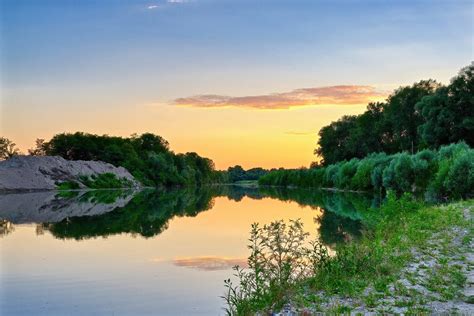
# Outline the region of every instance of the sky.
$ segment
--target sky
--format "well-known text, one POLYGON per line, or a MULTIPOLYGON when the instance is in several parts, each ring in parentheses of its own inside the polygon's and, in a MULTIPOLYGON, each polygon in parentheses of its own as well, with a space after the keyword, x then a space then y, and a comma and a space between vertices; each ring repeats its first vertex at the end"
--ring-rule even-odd
POLYGON ((150 132, 163 136, 175 152, 196 152, 213 160, 220 170, 239 163, 245 168, 261 166, 266 168, 307 166, 318 158, 313 155, 319 129, 343 116, 362 113, 368 102, 382 100, 395 88, 430 78, 446 83, 473 60, 474 12, 472 1, 388 1, 212 0, 118 0, 84 1, 62 0, 0 0, 0 135, 11 139, 25 152, 33 146, 36 138, 50 139, 56 133, 81 131, 90 133, 128 136, 134 133, 150 132))

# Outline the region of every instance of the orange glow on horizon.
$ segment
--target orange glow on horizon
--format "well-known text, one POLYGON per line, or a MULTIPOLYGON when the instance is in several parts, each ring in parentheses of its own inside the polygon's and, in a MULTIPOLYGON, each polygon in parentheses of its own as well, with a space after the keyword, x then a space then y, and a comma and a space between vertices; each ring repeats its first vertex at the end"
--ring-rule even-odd
POLYGON ((25 154, 28 148, 32 148, 36 138, 50 139, 56 133, 80 131, 97 134, 106 134, 127 137, 134 133, 152 132, 165 138, 170 144, 170 148, 177 153, 196 152, 200 155, 212 159, 219 170, 226 169, 230 166, 239 165, 246 169, 255 167, 272 168, 291 168, 308 167, 311 162, 318 159, 313 153, 317 145, 318 132, 321 128, 345 115, 353 115, 361 113, 365 110, 367 104, 337 105, 332 104, 296 107, 288 109, 279 109, 205 108, 182 107, 163 104, 152 106, 148 104, 131 108, 126 106, 117 108, 112 114, 105 108, 96 108, 93 116, 79 109, 66 113, 60 109, 55 109, 55 115, 48 115, 47 111, 32 111, 22 113, 23 119, 15 124, 7 121, 3 128, 2 135, 12 139, 25 154))

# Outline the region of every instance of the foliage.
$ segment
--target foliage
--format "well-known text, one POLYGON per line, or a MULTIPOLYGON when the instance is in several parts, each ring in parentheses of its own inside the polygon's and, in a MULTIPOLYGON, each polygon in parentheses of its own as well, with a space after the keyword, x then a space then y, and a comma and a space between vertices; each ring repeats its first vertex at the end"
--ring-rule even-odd
POLYGON ((80 186, 78 182, 72 181, 66 181, 62 182, 57 185, 57 189, 60 190, 76 190, 80 188, 80 186))
POLYGON ((230 279, 224 281, 227 291, 224 297, 228 307, 227 314, 247 315, 257 311, 271 307, 278 308, 287 300, 287 296, 300 281, 309 276, 329 258, 326 248, 318 241, 314 241, 308 244, 308 233, 304 231, 302 223, 299 219, 288 224, 282 221, 277 221, 262 227, 255 223, 251 229, 248 247, 251 253, 248 259, 248 269, 243 269, 238 266, 234 268, 239 283, 235 287, 230 279))
MULTIPOLYGON (((83 175, 79 177, 79 180, 75 181, 64 181, 57 184, 58 190, 77 190, 81 188, 81 184, 87 188, 96 189, 108 189, 125 188, 129 188, 133 186, 133 182, 125 178, 117 178, 116 174, 108 173, 103 173, 103 174, 87 176, 88 175, 83 175)), ((64 191, 62 194, 64 195, 64 191)))
POLYGON ((420 102, 416 104, 416 109, 421 115, 423 122, 418 128, 418 132, 424 145, 435 148, 441 145, 463 140, 472 147, 474 144, 474 63, 469 66, 463 68, 447 87, 443 87, 437 90, 435 94, 423 98, 420 102))
MULTIPOLYGON (((227 291, 225 297, 228 315, 251 315, 281 308, 282 304, 301 300, 300 293, 306 296, 313 295, 320 302, 335 294, 344 297, 351 297, 357 300, 364 299, 367 305, 374 306, 378 303, 376 297, 367 298, 367 289, 372 288, 379 292, 386 293, 390 284, 396 283, 400 272, 413 258, 413 248, 424 249, 431 246, 433 234, 445 231, 454 226, 467 227, 471 224, 462 216, 466 205, 474 206, 474 201, 470 201, 446 206, 428 206, 413 199, 411 195, 405 194, 398 200, 394 193, 389 193, 385 204, 378 210, 373 209, 371 217, 367 219, 370 223, 370 230, 357 242, 337 244, 335 256, 330 256, 319 246, 302 252, 308 274, 298 279, 292 279, 289 286, 274 281, 275 273, 267 273, 267 266, 264 260, 260 261, 257 270, 251 261, 261 257, 262 249, 267 249, 259 245, 259 240, 267 238, 266 232, 258 230, 258 225, 253 224, 250 240, 249 270, 237 269, 236 277, 239 285, 234 286, 230 280, 226 280, 227 291), (276 288, 271 289, 267 284, 274 284, 276 288), (271 293, 279 293, 273 297, 271 293)), ((448 288, 462 288, 464 281, 457 277, 455 286, 445 287, 437 292, 441 292, 448 288)), ((268 230, 281 235, 281 230, 268 230)), ((279 271, 273 266, 268 266, 271 271, 279 271)), ((300 231, 299 236, 305 235, 304 230, 300 231)), ((296 258, 301 258, 298 249, 296 258)), ((280 221, 271 225, 281 225, 280 221)), ((278 250, 271 248, 274 252, 278 254, 278 250)))
POLYGON ((270 171, 259 167, 246 170, 245 170, 239 165, 237 165, 233 167, 229 167, 227 170, 227 177, 226 182, 228 182, 232 183, 240 181, 257 180, 261 177, 268 173, 270 171))
POLYGON ((390 154, 406 151, 413 153, 425 149, 438 149, 440 146, 463 141, 472 147, 474 143, 474 63, 461 70, 448 86, 442 86, 432 80, 421 81, 410 86, 399 88, 392 93, 384 103, 370 103, 363 114, 356 116, 344 116, 340 119, 322 128, 319 133, 318 148, 314 151, 322 160, 323 166, 354 158, 362 158, 372 153, 384 152, 390 154))
POLYGON ((323 167, 308 169, 279 170, 273 171, 260 178, 259 184, 290 187, 294 186, 299 187, 334 188, 348 190, 372 191, 377 192, 393 190, 399 195, 406 191, 417 194, 425 194, 427 199, 434 200, 442 198, 468 198, 474 194, 474 149, 470 148, 465 142, 443 146, 438 151, 430 150, 423 150, 415 154, 409 154, 405 152, 392 155, 380 154, 372 154, 362 159, 353 159, 349 161, 344 161, 323 167))
POLYGON ((10 158, 16 155, 19 155, 20 153, 19 149, 16 146, 16 144, 7 138, 3 137, 0 137, 0 160, 2 160, 10 158))
POLYGON ((104 189, 121 188, 132 187, 133 183, 129 180, 125 178, 118 179, 115 174, 109 173, 103 173, 103 174, 88 176, 81 176, 80 179, 83 184, 89 188, 96 189, 104 189))
POLYGON ((38 137, 35 142, 35 147, 30 149, 28 149, 28 154, 34 156, 44 156, 46 155, 45 146, 45 140, 43 139, 39 139, 38 137))
POLYGON ((102 136, 77 132, 73 134, 57 134, 48 142, 37 140, 37 148, 32 151, 36 154, 57 155, 69 160, 98 160, 107 162, 117 166, 121 166, 129 170, 131 174, 145 185, 154 186, 197 185, 220 181, 223 176, 215 172, 212 160, 201 157, 197 153, 176 154, 169 150, 169 143, 161 137, 150 133, 136 135, 126 138, 103 135, 102 136))

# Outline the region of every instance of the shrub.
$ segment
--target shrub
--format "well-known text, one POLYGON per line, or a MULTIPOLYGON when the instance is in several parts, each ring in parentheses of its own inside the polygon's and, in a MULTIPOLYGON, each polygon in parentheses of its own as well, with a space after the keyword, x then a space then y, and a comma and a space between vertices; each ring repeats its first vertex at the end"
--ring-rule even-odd
POLYGON ((383 185, 386 190, 394 190, 400 193, 403 192, 412 192, 412 186, 414 182, 414 172, 413 163, 411 158, 409 154, 405 153, 401 153, 394 156, 388 167, 383 171, 383 185))
POLYGON ((304 231, 301 220, 295 220, 287 224, 283 221, 277 221, 261 227, 256 223, 252 225, 248 247, 252 251, 247 261, 248 269, 243 269, 238 266, 234 268, 239 285, 234 286, 230 279, 225 281, 226 293, 223 297, 227 304, 227 315, 246 315, 254 313, 272 305, 275 309, 281 307, 286 300, 287 296, 298 282, 311 275, 328 260, 329 256, 325 247, 318 241, 311 242, 307 245, 309 234, 304 231))
POLYGON ((426 199, 431 200, 454 198, 463 198, 471 196, 474 191, 474 184, 472 179, 474 171, 473 158, 474 150, 469 148, 464 142, 441 147, 438 151, 424 150, 412 155, 404 152, 389 156, 384 153, 372 154, 360 160, 356 159, 341 162, 324 167, 309 169, 287 170, 282 169, 268 173, 259 180, 260 185, 268 185, 335 188, 381 192, 393 190, 399 195, 406 191, 418 194, 425 194, 426 199))
POLYGON ((358 190, 368 190, 373 187, 371 179, 371 173, 374 168, 374 159, 363 159, 358 165, 356 172, 353 177, 351 181, 351 187, 358 190))
POLYGON ((355 174, 359 163, 359 159, 353 159, 351 160, 343 163, 338 169, 336 177, 336 186, 339 188, 350 188, 351 186, 351 181, 355 174))
POLYGON ((80 178, 82 183, 89 188, 96 189, 102 189, 119 188, 130 187, 132 186, 132 182, 124 178, 118 179, 115 174, 109 173, 103 173, 103 174, 88 176, 81 176, 80 178))
POLYGON ((457 198, 465 198, 469 196, 474 194, 474 150, 468 150, 459 153, 457 157, 455 157, 453 162, 448 172, 444 181, 444 185, 447 191, 452 197, 457 198))

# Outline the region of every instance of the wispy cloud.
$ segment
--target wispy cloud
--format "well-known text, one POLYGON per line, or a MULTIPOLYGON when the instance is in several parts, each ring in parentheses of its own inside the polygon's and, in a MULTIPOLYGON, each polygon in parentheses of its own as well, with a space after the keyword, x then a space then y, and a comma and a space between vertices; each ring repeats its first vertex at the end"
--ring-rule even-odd
POLYGON ((237 258, 215 257, 190 257, 192 258, 187 258, 173 259, 173 264, 177 266, 184 267, 192 268, 200 270, 211 271, 222 270, 229 269, 237 265, 242 267, 246 267, 247 262, 245 258, 237 258))
POLYGON ((372 101, 379 100, 386 97, 386 93, 377 90, 375 87, 363 85, 340 85, 336 86, 318 87, 297 89, 289 92, 277 93, 262 95, 234 97, 230 96, 205 94, 176 99, 172 102, 176 105, 183 106, 208 108, 225 107, 238 107, 262 109, 285 109, 304 106, 330 104, 365 104, 372 101))
POLYGON ((167 4, 169 5, 173 5, 182 4, 190 2, 190 0, 163 0, 165 1, 157 2, 157 4, 151 4, 147 6, 147 9, 152 10, 162 8, 166 6, 167 4))

